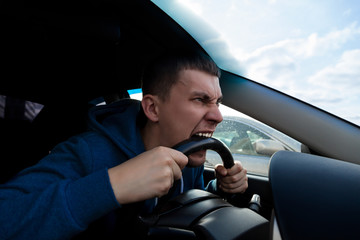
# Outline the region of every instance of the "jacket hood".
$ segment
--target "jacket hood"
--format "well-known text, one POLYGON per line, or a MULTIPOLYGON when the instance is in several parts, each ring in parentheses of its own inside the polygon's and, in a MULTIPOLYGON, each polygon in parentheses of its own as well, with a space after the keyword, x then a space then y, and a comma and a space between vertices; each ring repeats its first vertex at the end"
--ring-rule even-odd
POLYGON ((89 128, 98 132, 106 136, 112 140, 116 146, 120 147, 129 158, 131 158, 145 151, 139 127, 137 125, 137 118, 140 112, 141 104, 139 100, 131 99, 125 99, 106 105, 97 106, 89 110, 89 120, 88 124, 89 128))

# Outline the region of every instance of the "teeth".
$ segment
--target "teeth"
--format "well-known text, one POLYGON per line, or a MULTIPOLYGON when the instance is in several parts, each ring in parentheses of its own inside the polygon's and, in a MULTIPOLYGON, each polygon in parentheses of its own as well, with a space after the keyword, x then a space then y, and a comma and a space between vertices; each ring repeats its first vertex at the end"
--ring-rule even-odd
POLYGON ((209 138, 213 135, 210 133, 196 133, 198 134, 194 134, 201 137, 205 137, 209 138))

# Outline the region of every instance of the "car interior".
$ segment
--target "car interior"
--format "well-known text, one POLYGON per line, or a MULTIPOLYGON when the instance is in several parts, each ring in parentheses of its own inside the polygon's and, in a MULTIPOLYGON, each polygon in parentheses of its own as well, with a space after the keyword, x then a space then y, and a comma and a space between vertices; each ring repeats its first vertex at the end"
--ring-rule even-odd
MULTIPOLYGON (((159 54, 173 48, 186 48, 203 49, 197 41, 163 11, 150 1, 142 0, 122 1, 116 0, 96 1, 37 1, 2 1, 0 5, 1 19, 0 23, 2 34, 0 41, 1 54, 0 111, 1 152, 0 183, 4 183, 19 171, 36 163, 58 143, 86 130, 86 119, 88 109, 100 103, 110 103, 129 96, 127 90, 141 88, 141 73, 144 65, 159 54), (25 110, 25 101, 39 104, 43 107, 33 119, 25 119, 22 114, 25 110), (20 109, 14 116, 7 114, 9 108, 20 109), (19 104, 10 106, 10 99, 15 99, 19 104)), ((224 104, 267 124, 307 145, 306 153, 279 151, 272 156, 269 166, 269 177, 248 174, 249 189, 243 194, 234 196, 229 199, 198 191, 191 191, 173 200, 155 215, 142 220, 153 228, 153 239, 166 239, 170 236, 181 239, 334 239, 354 239, 360 235, 356 230, 360 209, 357 205, 360 201, 360 157, 360 128, 355 125, 280 92, 222 69, 220 82, 224 97, 224 104)), ((205 183, 214 178, 214 168, 206 168, 204 175, 205 183)))

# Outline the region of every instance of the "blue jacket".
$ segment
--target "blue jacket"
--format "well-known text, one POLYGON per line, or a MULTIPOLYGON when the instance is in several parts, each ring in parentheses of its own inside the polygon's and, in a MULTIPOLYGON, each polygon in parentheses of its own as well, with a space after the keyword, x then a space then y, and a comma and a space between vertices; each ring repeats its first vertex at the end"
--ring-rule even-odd
MULTIPOLYGON (((116 229, 126 228, 132 215, 135 220, 137 215, 149 212, 154 208, 155 198, 143 202, 125 205, 120 205, 116 200, 109 180, 108 169, 132 158, 145 151, 139 129, 136 120, 140 107, 139 101, 128 99, 109 105, 95 107, 89 111, 89 130, 79 135, 74 136, 59 144, 45 157, 36 165, 24 170, 6 184, 0 185, 0 239, 69 239, 83 232, 92 232, 88 229, 103 229, 104 235, 116 229)), ((204 189, 203 172, 204 166, 196 168, 187 168, 183 169, 184 191, 195 188, 204 189)), ((210 184, 210 191, 214 192, 214 184, 210 184)), ((174 195, 179 194, 179 189, 175 189, 174 195)))

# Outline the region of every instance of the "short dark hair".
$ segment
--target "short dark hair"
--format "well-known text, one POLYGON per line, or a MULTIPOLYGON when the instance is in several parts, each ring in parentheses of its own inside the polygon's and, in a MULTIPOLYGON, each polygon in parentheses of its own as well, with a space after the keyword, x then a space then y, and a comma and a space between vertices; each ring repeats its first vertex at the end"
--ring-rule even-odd
POLYGON ((180 49, 176 49, 167 52, 148 64, 143 73, 142 80, 142 89, 143 95, 150 94, 158 96, 161 100, 166 100, 169 95, 171 87, 177 82, 179 72, 183 70, 199 70, 220 78, 220 70, 214 61, 206 54, 204 52, 180 49))

